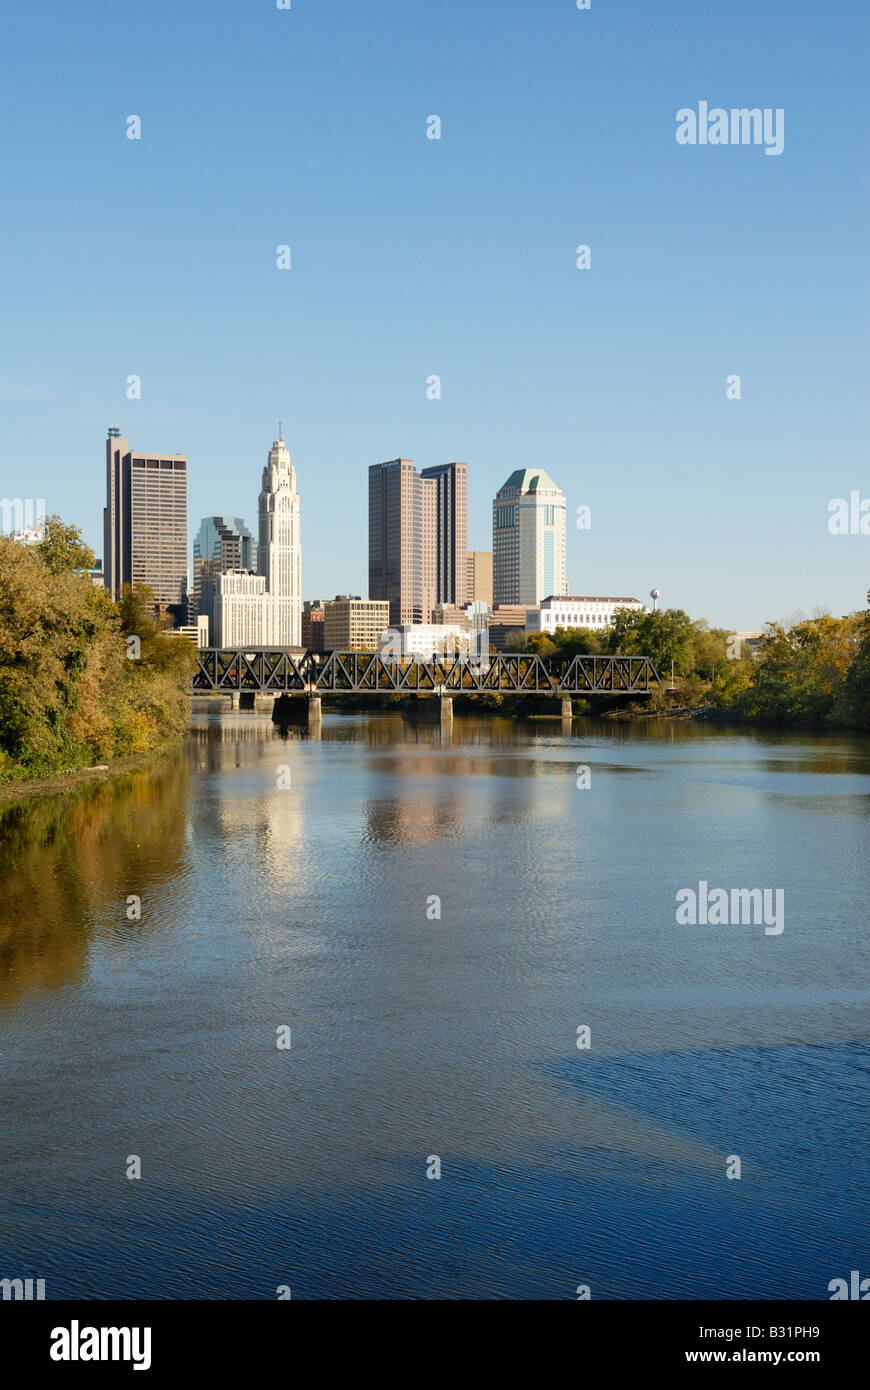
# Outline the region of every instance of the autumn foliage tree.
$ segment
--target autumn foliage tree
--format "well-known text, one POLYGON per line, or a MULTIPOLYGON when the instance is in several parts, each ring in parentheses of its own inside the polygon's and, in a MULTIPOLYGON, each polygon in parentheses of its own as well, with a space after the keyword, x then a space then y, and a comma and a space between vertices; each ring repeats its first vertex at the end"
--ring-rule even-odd
POLYGON ((189 674, 193 658, 192 647, 182 638, 165 633, 150 615, 150 596, 142 590, 116 606, 105 591, 94 586, 85 572, 95 561, 77 529, 52 516, 46 520, 44 541, 31 548, 0 536, 0 778, 7 780, 68 770, 134 752, 144 752, 183 732, 187 725, 189 674), (134 630, 142 645, 139 660, 129 660, 127 638, 134 630))

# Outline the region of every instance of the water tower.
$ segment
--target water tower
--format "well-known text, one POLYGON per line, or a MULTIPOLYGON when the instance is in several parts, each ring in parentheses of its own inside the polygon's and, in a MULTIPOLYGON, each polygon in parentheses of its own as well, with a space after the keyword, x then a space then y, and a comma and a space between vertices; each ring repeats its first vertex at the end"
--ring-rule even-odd
POLYGON ((657 587, 650 590, 650 596, 653 601, 653 612, 657 611, 658 600, 660 597, 660 591, 657 587))

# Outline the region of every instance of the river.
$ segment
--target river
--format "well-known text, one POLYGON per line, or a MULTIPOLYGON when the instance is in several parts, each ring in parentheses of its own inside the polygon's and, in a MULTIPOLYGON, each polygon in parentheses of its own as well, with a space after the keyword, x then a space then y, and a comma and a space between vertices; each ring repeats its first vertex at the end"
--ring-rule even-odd
POLYGON ((67 796, 3 807, 0 825, 0 1276, 45 1278, 47 1298, 277 1298, 467 1298, 626 1299, 762 1298, 827 1299, 830 1280, 870 1270, 866 1208, 867 940, 870 863, 870 739, 845 735, 768 734, 663 720, 628 724, 456 717, 451 732, 386 713, 325 714, 320 738, 278 732, 266 717, 201 703, 184 746, 145 771, 67 796), (700 885, 783 890, 783 931, 756 923, 679 925, 675 895, 700 885))

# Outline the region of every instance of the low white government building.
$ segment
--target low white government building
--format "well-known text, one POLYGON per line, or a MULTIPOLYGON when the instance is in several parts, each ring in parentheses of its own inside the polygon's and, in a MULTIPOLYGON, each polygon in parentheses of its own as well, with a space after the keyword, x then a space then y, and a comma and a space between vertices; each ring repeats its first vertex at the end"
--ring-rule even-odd
POLYGON ((642 612, 646 610, 644 604, 635 598, 561 595, 548 597, 542 601, 539 608, 527 610, 526 631, 552 633, 558 628, 569 628, 584 627, 602 630, 611 624, 616 610, 622 608, 642 612))
POLYGON ((436 655, 469 653, 475 640, 473 632, 452 624, 407 624, 387 629, 379 635, 378 652, 385 657, 417 657, 428 659, 436 655))

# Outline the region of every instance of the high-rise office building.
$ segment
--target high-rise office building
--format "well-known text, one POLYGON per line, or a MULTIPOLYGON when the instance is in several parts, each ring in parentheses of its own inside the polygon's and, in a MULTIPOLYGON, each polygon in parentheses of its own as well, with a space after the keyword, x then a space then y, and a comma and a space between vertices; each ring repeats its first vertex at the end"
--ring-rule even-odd
POLYGON ((272 621, 273 641, 282 646, 300 646, 301 640, 302 584, 301 577, 301 511, 295 471, 283 437, 283 428, 279 422, 279 438, 273 443, 262 477, 262 487, 259 499, 259 527, 258 570, 265 578, 273 609, 272 621))
POLYGON ((106 446, 107 500, 104 512, 104 559, 105 585, 114 600, 118 598, 124 585, 146 584, 153 592, 158 609, 172 612, 178 622, 185 621, 187 597, 187 457, 180 455, 132 450, 117 427, 110 427, 106 446))
MULTIPOLYGON (((240 569, 218 574, 215 579, 214 614, 214 645, 228 647, 247 645, 253 647, 300 647, 302 634, 300 499, 296 489, 296 475, 279 425, 279 438, 272 444, 262 476, 262 486, 259 498, 259 539, 256 549, 257 573, 240 569)), ((254 562, 254 547, 251 541, 251 570, 254 562)))
POLYGON ((257 544, 241 517, 213 516, 203 518, 193 544, 193 573, 189 607, 189 623, 195 623, 199 614, 208 615, 212 630, 214 623, 214 607, 215 581, 218 575, 236 571, 257 571, 257 544))
POLYGON ((462 607, 467 601, 467 485, 468 465, 463 462, 452 462, 421 470, 421 478, 433 480, 435 487, 435 599, 438 604, 462 607))
POLYGON ((543 469, 520 469, 512 473, 497 494, 493 504, 493 534, 494 604, 538 606, 545 597, 564 595, 567 591, 565 552, 566 504, 564 495, 543 469))
POLYGON ((467 510, 467 463, 455 462, 426 469, 418 474, 411 459, 398 459, 369 467, 369 591, 371 598, 390 601, 390 624, 429 623, 436 603, 460 606, 466 602, 467 510))
POLYGON ((475 551, 467 551, 467 601, 487 604, 491 609, 494 600, 493 589, 493 552, 475 551))
POLYGON ((436 480, 418 475, 412 460, 397 459, 369 467, 369 593, 371 600, 388 600, 390 608, 389 624, 396 626, 412 622, 429 622, 436 597, 436 480))

